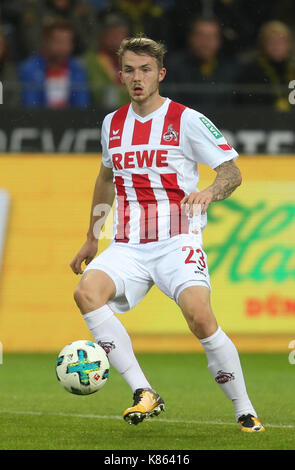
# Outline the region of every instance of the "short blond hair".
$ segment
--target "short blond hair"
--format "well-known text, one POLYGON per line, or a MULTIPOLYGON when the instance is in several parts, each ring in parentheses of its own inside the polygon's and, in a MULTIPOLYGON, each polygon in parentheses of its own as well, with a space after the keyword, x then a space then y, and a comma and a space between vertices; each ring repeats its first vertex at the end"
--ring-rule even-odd
POLYGON ((263 49, 266 41, 267 41, 270 36, 270 35, 275 34, 279 35, 280 37, 284 37, 290 41, 291 41, 292 37, 292 34, 290 28, 284 23, 283 22, 274 20, 275 21, 270 21, 262 25, 262 26, 259 31, 258 38, 258 42, 259 46, 263 49))
POLYGON ((164 44, 160 42, 157 42, 149 38, 142 35, 138 36, 124 39, 121 44, 118 53, 121 68, 123 56, 127 50, 139 55, 144 54, 152 57, 156 59, 159 69, 163 68, 163 64, 164 56, 166 52, 166 48, 164 44))

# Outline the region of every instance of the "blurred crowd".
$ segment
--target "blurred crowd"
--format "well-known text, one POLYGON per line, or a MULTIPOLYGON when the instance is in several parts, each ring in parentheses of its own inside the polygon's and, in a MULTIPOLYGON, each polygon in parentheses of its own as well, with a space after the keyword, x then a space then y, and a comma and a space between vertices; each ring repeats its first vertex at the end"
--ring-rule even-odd
POLYGON ((295 6, 292 0, 181 0, 0 0, 0 80, 3 84, 4 104, 13 107, 17 106, 54 108, 77 107, 101 107, 105 109, 113 109, 128 102, 128 97, 118 78, 119 65, 116 53, 122 40, 133 35, 141 33, 165 43, 168 50, 166 57, 167 76, 163 85, 165 95, 189 105, 191 101, 204 105, 223 106, 235 104, 252 105, 268 105, 280 111, 287 111, 292 109, 288 99, 290 81, 295 80, 294 44, 295 6))

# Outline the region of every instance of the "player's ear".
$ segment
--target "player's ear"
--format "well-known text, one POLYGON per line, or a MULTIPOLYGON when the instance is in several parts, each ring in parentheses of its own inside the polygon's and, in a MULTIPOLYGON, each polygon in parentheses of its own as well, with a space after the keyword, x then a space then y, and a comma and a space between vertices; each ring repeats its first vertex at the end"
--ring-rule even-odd
POLYGON ((122 84, 123 84, 122 73, 121 69, 118 73, 119 79, 122 84))
POLYGON ((166 75, 166 67, 165 69, 164 67, 160 69, 159 76, 159 82, 162 82, 164 79, 166 75))

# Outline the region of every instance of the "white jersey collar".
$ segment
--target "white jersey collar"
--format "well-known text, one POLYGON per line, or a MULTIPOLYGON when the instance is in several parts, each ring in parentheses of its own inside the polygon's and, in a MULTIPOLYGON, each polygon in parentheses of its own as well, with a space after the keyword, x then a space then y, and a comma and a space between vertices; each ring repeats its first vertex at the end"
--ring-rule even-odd
POLYGON ((167 112, 168 107, 171 101, 169 98, 165 98, 165 100, 163 104, 153 112, 143 117, 139 115, 133 110, 132 104, 131 102, 129 110, 132 116, 137 120, 141 122, 145 122, 157 116, 167 112))

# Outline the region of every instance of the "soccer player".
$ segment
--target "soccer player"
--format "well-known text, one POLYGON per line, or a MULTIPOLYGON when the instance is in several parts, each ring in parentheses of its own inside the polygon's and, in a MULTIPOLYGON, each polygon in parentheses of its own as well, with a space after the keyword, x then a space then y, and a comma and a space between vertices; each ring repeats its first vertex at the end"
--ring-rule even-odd
POLYGON ((134 354, 130 338, 125 328, 113 312, 123 313, 133 308, 147 293, 154 283, 178 304, 193 334, 199 339, 206 353, 209 370, 228 398, 233 402, 236 419, 243 431, 255 432, 264 430, 248 396, 238 353, 235 346, 218 324, 210 305, 211 288, 206 255, 202 246, 202 232, 206 224, 206 211, 210 203, 226 199, 241 183, 241 173, 235 162, 238 155, 208 118, 196 111, 160 95, 159 86, 167 73, 163 65, 164 45, 142 36, 124 40, 118 52, 121 65, 120 75, 132 102, 105 116, 102 127, 102 163, 94 191, 87 239, 70 264, 74 273, 83 275, 74 293, 75 300, 94 338, 107 351, 110 362, 127 382, 133 391, 134 404, 125 410, 123 417, 129 424, 137 424, 147 417, 158 415, 165 407, 164 402, 145 376, 134 354), (97 256, 99 231, 101 224, 101 207, 112 207, 115 196, 114 234, 110 246, 97 256), (216 171, 216 178, 210 186, 200 192, 196 188, 199 179, 198 162, 208 165, 216 171), (82 266, 83 260, 87 264, 83 272, 82 266))

